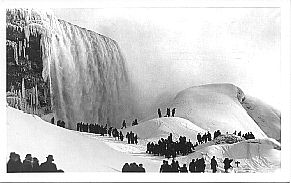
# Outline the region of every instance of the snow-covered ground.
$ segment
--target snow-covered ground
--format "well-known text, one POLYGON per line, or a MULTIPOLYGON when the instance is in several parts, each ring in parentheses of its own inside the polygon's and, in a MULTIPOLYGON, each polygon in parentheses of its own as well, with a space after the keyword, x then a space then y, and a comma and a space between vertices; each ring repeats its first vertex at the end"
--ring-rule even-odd
POLYGON ((242 131, 242 133, 251 132, 255 135, 256 138, 261 138, 270 137, 279 140, 280 138, 280 114, 274 110, 269 106, 245 95, 241 89, 234 85, 230 84, 210 84, 208 85, 195 86, 184 90, 178 93, 171 104, 171 108, 176 108, 176 116, 187 119, 202 129, 209 130, 212 132, 219 129, 224 133, 232 133, 235 131, 242 131))
MULTIPOLYGON (((175 138, 180 134, 186 136, 194 141, 198 132, 203 132, 204 130, 185 119, 177 117, 171 118, 162 118, 146 121, 136 126, 125 129, 123 131, 132 131, 140 135, 139 145, 127 144, 126 141, 121 142, 111 137, 102 137, 98 135, 74 131, 58 127, 44 121, 40 117, 29 114, 26 114, 19 110, 7 106, 7 130, 8 134, 7 139, 7 161, 10 152, 15 152, 20 154, 23 159, 26 154, 30 153, 34 156, 39 158, 40 162, 43 162, 48 154, 52 154, 59 169, 63 169, 66 172, 119 172, 125 162, 130 162, 143 163, 147 172, 158 172, 163 159, 163 157, 153 156, 145 153, 147 141, 156 140, 161 137, 165 137, 171 132, 175 138)), ((215 155, 218 161, 219 167, 219 173, 223 167, 222 161, 224 157, 232 158, 236 161, 241 161, 238 168, 233 164, 235 172, 272 172, 280 169, 280 148, 277 142, 273 142, 272 139, 264 138, 266 139, 245 141, 234 144, 221 144, 215 145, 211 142, 198 146, 195 152, 186 156, 181 156, 177 158, 181 165, 185 162, 188 166, 190 161, 194 158, 204 156, 207 162, 206 171, 210 172, 209 162, 211 157, 215 155)))

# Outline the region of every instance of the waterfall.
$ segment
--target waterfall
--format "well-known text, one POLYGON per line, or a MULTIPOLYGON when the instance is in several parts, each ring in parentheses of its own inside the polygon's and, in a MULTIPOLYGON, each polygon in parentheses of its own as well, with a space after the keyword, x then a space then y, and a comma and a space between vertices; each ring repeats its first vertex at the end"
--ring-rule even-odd
POLYGON ((43 76, 44 80, 48 80, 50 83, 52 105, 57 118, 65 121, 67 126, 71 129, 75 129, 76 123, 83 122, 104 124, 109 123, 114 126, 119 127, 123 119, 127 118, 130 114, 131 108, 129 102, 129 81, 125 61, 116 41, 104 36, 58 19, 51 14, 42 11, 30 9, 14 9, 8 11, 13 17, 9 26, 13 26, 13 18, 17 19, 21 18, 25 23, 23 29, 26 43, 29 47, 29 35, 34 34, 40 35, 40 42, 42 55, 43 69, 43 76))

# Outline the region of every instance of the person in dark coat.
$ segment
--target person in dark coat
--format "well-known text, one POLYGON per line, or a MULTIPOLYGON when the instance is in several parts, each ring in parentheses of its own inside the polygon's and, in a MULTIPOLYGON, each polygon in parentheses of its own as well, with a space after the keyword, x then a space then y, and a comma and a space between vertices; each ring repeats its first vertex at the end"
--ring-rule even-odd
POLYGON ((122 132, 120 130, 120 134, 119 137, 120 135, 120 140, 123 141, 124 136, 122 132))
POLYGON ((10 158, 8 162, 7 163, 7 173, 18 173, 22 171, 22 164, 20 158, 21 157, 14 152, 11 152, 9 158, 10 158))
POLYGON ((143 164, 139 164, 138 168, 138 172, 145 172, 145 167, 144 169, 143 164))
POLYGON ((138 142, 137 138, 138 138, 136 134, 134 137, 134 143, 137 144, 138 142))
POLYGON ((170 117, 170 108, 167 108, 167 117, 170 117))
POLYGON ((187 167, 186 164, 182 164, 184 165, 180 168, 180 172, 183 173, 188 173, 187 167))
POLYGON ((126 128, 126 121, 124 119, 122 125, 121 129, 126 128))
POLYGON ((175 115, 175 112, 176 108, 173 108, 172 111, 172 117, 176 116, 175 115))
POLYGON ((160 173, 170 172, 171 171, 171 167, 168 163, 168 161, 164 160, 163 159, 163 163, 160 168, 160 173))
POLYGON ((195 161, 193 158, 189 165, 189 171, 192 173, 196 172, 195 171, 195 161))
POLYGON ((223 162, 224 164, 224 169, 227 174, 228 170, 228 169, 232 167, 230 164, 233 160, 234 159, 225 158, 223 162))
POLYGON ((36 157, 34 157, 32 163, 32 172, 40 172, 40 168, 39 161, 36 157))
POLYGON ((41 172, 57 172, 57 169, 56 164, 53 163, 54 160, 52 155, 48 155, 47 160, 47 161, 41 164, 40 167, 41 172))
POLYGON ((130 168, 130 167, 128 163, 125 163, 122 169, 122 172, 129 172, 130 168))
POLYGON ((128 131, 126 135, 126 136, 128 143, 129 145, 131 141, 130 140, 130 135, 128 131))
POLYGON ((160 119, 162 116, 160 108, 158 108, 158 115, 160 119))
POLYGON ((216 173, 217 171, 217 169, 218 165, 216 159, 215 161, 215 156, 213 156, 213 158, 211 160, 211 168, 213 173, 216 173))
POLYGON ((51 124, 54 124, 54 117, 52 117, 51 122, 51 124))
POLYGON ((31 154, 27 154, 24 160, 23 161, 22 168, 22 172, 32 172, 32 167, 33 169, 32 164, 32 158, 31 154))

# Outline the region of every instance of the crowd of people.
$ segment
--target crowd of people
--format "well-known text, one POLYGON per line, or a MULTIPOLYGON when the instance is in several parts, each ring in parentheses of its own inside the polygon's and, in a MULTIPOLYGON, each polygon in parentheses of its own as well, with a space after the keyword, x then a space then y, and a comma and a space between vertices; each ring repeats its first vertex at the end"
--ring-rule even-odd
POLYGON ((178 155, 182 155, 183 156, 188 154, 194 152, 194 146, 190 140, 186 141, 186 137, 184 136, 185 137, 180 136, 178 141, 173 141, 172 133, 171 132, 167 139, 161 138, 158 142, 158 143, 151 142, 147 143, 147 153, 155 155, 164 156, 167 158, 171 158, 170 157, 174 158, 178 155))
POLYGON ((198 144, 207 143, 207 142, 212 140, 211 134, 208 130, 207 134, 206 131, 202 136, 199 132, 197 135, 197 138, 198 144))
MULTIPOLYGON (((175 116, 176 108, 173 108, 172 111, 169 107, 168 109, 167 107, 166 114, 164 117, 174 117, 175 116)), ((163 117, 162 114, 161 110, 162 109, 158 108, 158 114, 159 118, 163 117)))
POLYGON ((143 164, 140 164, 138 165, 134 162, 129 164, 127 163, 125 163, 122 169, 122 172, 145 172, 145 167, 144 169, 143 164))
POLYGON ((137 138, 138 140, 137 134, 136 134, 131 131, 132 132, 127 132, 126 136, 128 144, 137 144, 138 142, 137 138))
POLYGON ((253 133, 252 132, 248 132, 242 135, 242 138, 243 136, 246 140, 251 139, 255 139, 255 137, 253 133))
MULTIPOLYGON (((187 172, 194 173, 205 173, 206 163, 205 164, 205 160, 202 156, 202 158, 191 159, 193 160, 189 163, 189 166, 187 170, 187 166, 185 163, 181 168, 178 161, 176 161, 173 159, 171 164, 169 164, 167 160, 163 160, 163 163, 160 168, 160 173, 176 172, 176 173, 180 172, 181 173, 189 173, 187 172)), ((218 164, 215 158, 215 156, 213 156, 210 163, 210 167, 212 171, 212 173, 216 173, 217 171, 218 164)), ((224 168, 225 172, 228 172, 229 168, 231 168, 231 162, 234 160, 227 158, 225 158, 223 162, 224 164, 224 168)))
POLYGON ((28 153, 22 163, 20 156, 20 155, 14 152, 11 152, 7 164, 7 173, 24 173, 43 172, 65 172, 62 170, 58 170, 56 164, 52 162, 54 161, 53 156, 54 155, 49 155, 45 158, 48 159, 44 162, 40 164, 39 165, 39 161, 36 157, 32 157, 32 155, 28 153))

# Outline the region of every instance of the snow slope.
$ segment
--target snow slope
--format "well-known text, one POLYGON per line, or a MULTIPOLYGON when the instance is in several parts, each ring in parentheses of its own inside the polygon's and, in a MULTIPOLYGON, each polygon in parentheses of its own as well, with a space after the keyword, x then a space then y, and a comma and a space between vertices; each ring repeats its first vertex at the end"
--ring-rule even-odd
POLYGON ((241 89, 231 84, 208 84, 210 85, 195 86, 184 90, 178 93, 171 104, 171 108, 176 108, 176 116, 181 117, 187 119, 192 122, 199 127, 206 130, 213 132, 218 129, 219 129, 224 133, 228 132, 232 134, 235 130, 244 133, 251 131, 255 136, 259 138, 263 138, 267 137, 263 131, 254 121, 248 114, 241 104, 244 99, 244 94, 241 89))
MULTIPOLYGON (((63 169, 66 172, 119 172, 125 162, 132 162, 143 163, 147 172, 158 172, 161 163, 164 158, 147 154, 145 152, 147 142, 158 138, 165 137, 168 133, 172 132, 175 139, 177 134, 182 134, 186 136, 195 138, 196 134, 202 129, 187 120, 178 117, 153 119, 142 123, 136 126, 125 129, 124 132, 131 130, 141 135, 138 145, 130 144, 118 141, 111 137, 102 137, 98 135, 74 131, 58 127, 44 121, 37 116, 31 115, 7 106, 7 140, 8 140, 6 157, 8 158, 10 152, 16 152, 20 154, 22 158, 29 152, 34 156, 39 158, 40 162, 45 161, 45 157, 49 154, 53 154, 56 163, 59 169, 63 169)), ((193 158, 205 156, 207 164, 205 172, 211 172, 209 163, 212 156, 215 155, 218 161, 219 167, 219 172, 222 172, 223 165, 222 162, 225 157, 233 158, 236 161, 240 161, 239 167, 233 170, 237 172, 272 172, 280 169, 280 144, 267 138, 265 139, 253 140, 245 141, 233 144, 221 144, 215 145, 213 141, 196 147, 196 152, 192 153, 187 156, 181 156, 177 158, 181 166, 184 162, 188 165, 193 158)))
MULTIPOLYGON (((157 172, 159 170, 160 162, 146 159, 146 158, 139 156, 133 156, 128 153, 121 152, 116 150, 110 146, 103 140, 98 140, 98 137, 73 131, 58 127, 42 120, 37 116, 31 115, 10 107, 7 107, 7 153, 8 158, 10 152, 15 152, 21 155, 22 161, 27 153, 29 153, 38 158, 41 162, 45 162, 45 157, 49 154, 53 155, 58 168, 62 169, 66 172, 97 172, 120 171, 125 162, 130 162, 143 163, 147 170, 148 171, 153 171, 157 172)), ((115 142, 119 144, 123 142, 115 142)))
POLYGON ((196 135, 200 132, 204 134, 205 130, 197 126, 188 120, 178 117, 163 117, 161 118, 157 118, 142 122, 138 125, 126 128, 127 129, 122 130, 124 134, 131 131, 137 134, 140 139, 146 139, 152 141, 156 141, 160 139, 161 138, 167 138, 170 133, 174 134, 173 135, 173 140, 178 140, 180 136, 185 136, 193 142, 196 141, 196 135))
POLYGON ((265 133, 267 136, 275 139, 280 142, 281 140, 281 113, 272 107, 255 98, 250 96, 246 96, 242 103, 242 105, 249 115, 265 133))

